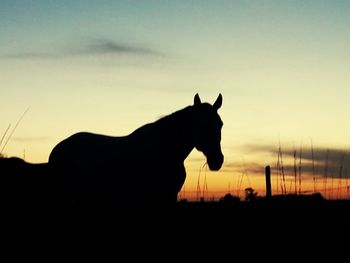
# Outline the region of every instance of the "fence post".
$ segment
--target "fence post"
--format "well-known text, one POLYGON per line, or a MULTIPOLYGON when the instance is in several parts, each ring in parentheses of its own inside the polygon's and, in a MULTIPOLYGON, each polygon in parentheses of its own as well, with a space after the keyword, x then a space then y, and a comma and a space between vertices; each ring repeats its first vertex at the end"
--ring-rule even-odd
POLYGON ((271 196, 271 174, 270 167, 269 165, 265 167, 265 171, 266 187, 266 198, 268 198, 268 200, 271 196))

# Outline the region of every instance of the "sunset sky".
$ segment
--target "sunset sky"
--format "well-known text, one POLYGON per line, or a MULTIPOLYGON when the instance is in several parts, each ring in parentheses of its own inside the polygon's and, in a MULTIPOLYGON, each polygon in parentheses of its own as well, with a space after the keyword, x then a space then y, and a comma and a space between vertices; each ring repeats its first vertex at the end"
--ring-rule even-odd
POLYGON ((219 196, 229 191, 240 194, 245 187, 251 186, 264 196, 264 167, 270 164, 273 170, 273 193, 277 193, 276 168, 278 146, 282 148, 288 190, 295 190, 293 150, 297 150, 297 165, 299 169, 301 155, 302 191, 314 190, 313 175, 317 176, 317 190, 322 192, 325 182, 334 190, 327 190, 329 197, 348 194, 346 177, 350 177, 350 51, 350 1, 275 1, 269 0, 203 1, 93 1, 1 0, 0 5, 0 138, 5 134, 0 150, 4 155, 24 157, 28 162, 46 162, 53 147, 61 140, 78 131, 87 131, 116 136, 128 134, 140 126, 192 104, 194 95, 198 92, 203 102, 213 103, 220 92, 223 96, 223 105, 219 112, 224 124, 222 132, 222 148, 226 161, 219 172, 212 172, 203 167, 205 160, 202 154, 194 150, 185 163, 188 175, 182 194, 188 196, 196 192, 198 179, 203 191, 206 177, 208 196, 219 196), (16 123, 27 109, 26 114, 15 129, 16 123), (311 144, 315 152, 312 158, 311 144), (313 174, 312 161, 316 167, 313 174))

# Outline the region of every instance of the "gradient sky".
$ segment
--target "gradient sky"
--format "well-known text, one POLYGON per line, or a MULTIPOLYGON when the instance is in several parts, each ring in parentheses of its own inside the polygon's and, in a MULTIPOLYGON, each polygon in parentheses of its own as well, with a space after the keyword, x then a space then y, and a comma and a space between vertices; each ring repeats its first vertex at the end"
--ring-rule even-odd
MULTIPOLYGON (((202 100, 212 103, 221 92, 223 96, 223 105, 219 112, 224 122, 222 146, 226 161, 221 171, 211 172, 201 168, 205 162, 203 155, 195 150, 186 161, 188 176, 184 191, 196 191, 198 176, 203 190, 205 175, 210 196, 217 192, 238 191, 250 185, 264 195, 264 166, 276 166, 279 142, 284 152, 286 174, 293 175, 293 151, 302 149, 303 187, 309 186, 311 176, 310 159, 311 140, 314 148, 314 161, 318 164, 317 177, 346 177, 350 161, 350 124, 349 120, 350 76, 350 1, 247 1, 33 1, 1 0, 0 5, 0 110, 1 114, 0 135, 4 134, 10 124, 9 135, 22 114, 29 108, 8 142, 4 139, 0 149, 6 156, 20 156, 31 162, 46 162, 51 149, 61 140, 78 131, 89 131, 111 135, 125 135, 142 125, 193 103, 193 97, 198 91, 202 100), (326 162, 329 169, 325 174, 326 162), (343 173, 338 172, 343 166, 343 173)), ((288 188, 294 189, 292 183, 288 181, 288 188)), ((339 182, 343 188, 347 182, 339 182)))

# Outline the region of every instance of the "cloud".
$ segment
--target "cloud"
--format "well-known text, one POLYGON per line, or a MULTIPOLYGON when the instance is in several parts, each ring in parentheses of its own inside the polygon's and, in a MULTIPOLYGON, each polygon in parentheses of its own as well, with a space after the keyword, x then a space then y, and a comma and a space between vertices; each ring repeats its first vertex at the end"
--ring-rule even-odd
POLYGON ((156 56, 161 55, 160 52, 154 50, 147 47, 127 44, 106 39, 93 39, 80 51, 84 54, 122 54, 143 55, 147 55, 156 56))
POLYGON ((75 57, 79 57, 95 55, 95 56, 104 55, 118 55, 141 56, 164 56, 161 52, 157 51, 146 46, 115 41, 108 39, 103 39, 89 38, 79 45, 73 45, 66 48, 57 49, 53 51, 30 51, 10 53, 0 55, 0 58, 5 59, 54 59, 75 57))
MULTIPOLYGON (((281 147, 283 166, 286 175, 292 175, 295 173, 294 158, 294 153, 296 153, 295 160, 297 171, 299 173, 299 165, 303 174, 314 175, 318 177, 346 178, 350 178, 350 150, 348 149, 343 150, 336 148, 315 148, 311 149, 311 145, 310 147, 301 148, 301 153, 299 148, 281 147), (301 161, 301 167, 300 165, 300 159, 301 161)), ((278 147, 273 147, 269 145, 247 145, 242 147, 247 154, 264 153, 268 153, 276 156, 276 163, 272 164, 270 169, 277 171, 276 167, 278 158, 278 147)), ((261 166, 257 164, 252 163, 252 167, 248 166, 250 171, 257 171, 261 170, 261 166)))

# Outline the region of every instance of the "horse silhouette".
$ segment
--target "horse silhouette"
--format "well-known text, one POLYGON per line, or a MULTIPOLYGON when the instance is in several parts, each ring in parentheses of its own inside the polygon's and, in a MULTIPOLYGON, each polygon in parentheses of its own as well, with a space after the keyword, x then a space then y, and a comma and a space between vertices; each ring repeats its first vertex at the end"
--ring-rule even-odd
POLYGON ((223 123, 217 111, 222 106, 222 95, 220 94, 212 105, 208 103, 202 103, 200 97, 196 93, 193 104, 164 117, 152 123, 145 124, 128 135, 116 137, 84 132, 77 133, 58 143, 51 152, 49 158, 49 164, 56 178, 57 184, 57 191, 62 194, 68 205, 86 201, 92 202, 98 200, 100 205, 105 202, 110 202, 118 206, 140 204, 169 204, 177 201, 177 196, 185 181, 186 173, 184 162, 194 148, 204 153, 210 170, 219 170, 223 164, 224 158, 221 149, 221 130, 223 123))

